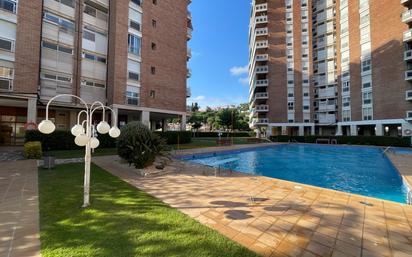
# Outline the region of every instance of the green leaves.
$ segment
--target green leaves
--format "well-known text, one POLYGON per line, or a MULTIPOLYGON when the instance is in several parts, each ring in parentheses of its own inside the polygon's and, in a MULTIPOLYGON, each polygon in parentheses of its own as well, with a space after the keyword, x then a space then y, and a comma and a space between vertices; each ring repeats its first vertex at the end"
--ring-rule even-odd
POLYGON ((123 127, 121 132, 122 132, 120 137, 118 140, 118 153, 120 157, 128 161, 129 165, 134 165, 136 168, 141 169, 151 165, 154 161, 157 155, 166 155, 166 142, 156 134, 150 131, 145 125, 140 122, 132 122, 123 127))

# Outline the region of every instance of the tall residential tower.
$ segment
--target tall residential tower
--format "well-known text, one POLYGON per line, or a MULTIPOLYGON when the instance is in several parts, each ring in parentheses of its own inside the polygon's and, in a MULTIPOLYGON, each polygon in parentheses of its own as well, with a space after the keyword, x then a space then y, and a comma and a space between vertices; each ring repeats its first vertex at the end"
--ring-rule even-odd
POLYGON ((410 136, 412 132, 412 49, 412 7, 412 1, 404 0, 262 0, 253 0, 250 24, 250 88, 251 126, 258 131, 267 135, 373 135, 410 136))
MULTIPOLYGON (((189 74, 187 64, 191 54, 186 44, 191 37, 192 28, 191 15, 187 8, 191 0, 29 0, 0 0, 0 139, 6 144, 20 144, 24 138, 25 124, 34 123, 44 118, 45 105, 49 99, 58 94, 73 94, 81 97, 89 102, 100 101, 118 110, 120 126, 134 120, 140 120, 153 128, 165 125, 165 120, 179 117, 184 128, 186 119, 186 99, 189 94, 186 81, 189 74)), ((59 129, 69 129, 76 121, 79 103, 70 97, 59 99, 52 107, 51 117, 59 129)))

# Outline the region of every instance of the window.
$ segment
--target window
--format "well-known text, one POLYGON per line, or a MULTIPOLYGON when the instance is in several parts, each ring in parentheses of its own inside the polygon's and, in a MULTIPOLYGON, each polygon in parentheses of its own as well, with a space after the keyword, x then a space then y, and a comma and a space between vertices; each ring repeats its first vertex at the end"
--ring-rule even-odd
POLYGON ((58 1, 60 0, 54 0, 60 2, 65 5, 70 7, 74 8, 74 0, 62 0, 58 1))
POLYGON ((15 0, 0 0, 0 9, 1 9, 14 13, 16 13, 16 8, 17 4, 15 0))
POLYGON ((95 34, 92 32, 85 30, 83 32, 83 38, 91 41, 95 42, 95 34))
POLYGON ((141 31, 141 24, 135 21, 131 20, 130 19, 129 24, 130 28, 134 29, 138 31, 141 31))
POLYGON ((362 88, 365 89, 372 87, 371 86, 371 82, 365 82, 362 84, 362 88))
POLYGON ((82 85, 86 86, 95 87, 102 88, 106 88, 106 86, 104 82, 100 83, 95 81, 86 80, 82 80, 82 85))
POLYGON ((372 104, 372 92, 364 92, 362 95, 363 103, 364 105, 368 105, 372 104))
POLYGON ((288 102, 288 110, 294 110, 294 102, 288 102))
POLYGON ((0 38, 0 49, 12 52, 14 51, 14 42, 9 40, 0 38))
POLYGON ((368 107, 369 108, 363 108, 362 110, 363 116, 363 120, 372 120, 373 118, 373 113, 372 108, 368 107))
POLYGON ((151 74, 154 74, 152 75, 156 74, 156 68, 155 67, 151 67, 151 74))
POLYGON ((131 2, 139 6, 143 5, 142 4, 142 0, 131 0, 131 2))
POLYGON ((93 61, 102 63, 106 64, 107 60, 105 57, 95 55, 90 53, 84 52, 83 53, 83 58, 93 61))
POLYGON ((152 0, 153 4, 156 5, 157 5, 157 0, 152 0))
POLYGON ((62 46, 52 43, 46 41, 42 41, 42 45, 45 49, 46 48, 57 51, 69 54, 73 54, 73 49, 63 46, 62 46))
POLYGON ((128 52, 136 55, 140 55, 141 49, 141 38, 135 35, 131 34, 129 34, 128 37, 128 52))
POLYGON ((140 74, 138 73, 133 72, 129 71, 128 73, 128 77, 130 80, 134 80, 139 81, 140 79, 140 74))
POLYGON ((346 81, 342 82, 342 92, 345 93, 349 92, 350 90, 350 83, 349 81, 346 81))
POLYGON ((152 22, 152 27, 155 28, 156 28, 157 24, 157 21, 153 19, 152 22))
POLYGON ((343 110, 342 113, 342 119, 344 122, 348 122, 351 121, 351 111, 349 110, 343 110))
POLYGON ((70 83, 72 82, 72 78, 71 76, 59 75, 46 73, 42 73, 41 76, 42 79, 44 79, 56 81, 70 83))
POLYGON ((155 97, 155 91, 154 90, 150 90, 150 92, 149 96, 154 99, 155 97))
POLYGON ((96 9, 88 5, 85 5, 84 8, 84 13, 85 13, 91 16, 96 17, 96 9))
POLYGON ((367 72, 371 70, 371 59, 365 59, 367 60, 363 60, 361 65, 362 67, 362 73, 365 72, 367 72))
POLYGON ((343 97, 342 99, 342 103, 343 107, 350 107, 350 101, 351 103, 350 97, 343 97))
POLYGON ((75 26, 74 22, 60 17, 56 15, 49 13, 45 12, 43 18, 44 16, 44 20, 55 24, 59 26, 60 30, 64 31, 65 32, 72 32, 75 30, 75 26))
POLYGON ((135 92, 127 91, 126 94, 126 103, 130 105, 137 105, 135 106, 139 105, 139 93, 135 92))
POLYGON ((152 41, 151 45, 151 49, 154 50, 156 50, 157 46, 155 42, 154 44, 152 41))
POLYGON ((0 67, 0 90, 12 91, 12 83, 14 76, 14 70, 10 68, 4 67, 0 67))

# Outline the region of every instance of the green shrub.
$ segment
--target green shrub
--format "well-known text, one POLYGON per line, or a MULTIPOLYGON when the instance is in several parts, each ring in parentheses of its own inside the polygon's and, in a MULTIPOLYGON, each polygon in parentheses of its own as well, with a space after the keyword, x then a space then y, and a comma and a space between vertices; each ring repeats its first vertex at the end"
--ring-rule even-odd
MULTIPOLYGON (((250 137, 250 132, 236 132, 232 133, 228 132, 222 132, 221 138, 222 137, 250 137)), ((195 137, 215 137, 219 137, 219 133, 217 132, 197 132, 196 134, 195 132, 195 137)))
POLYGON ((187 144, 191 142, 192 140, 192 133, 189 131, 167 131, 165 132, 156 132, 156 134, 157 134, 164 139, 165 139, 168 145, 183 144, 187 144))
POLYGON ((377 136, 273 136, 269 139, 274 142, 293 142, 295 141, 301 143, 316 143, 316 139, 336 139, 338 144, 359 145, 389 146, 402 147, 410 147, 410 137, 399 137, 377 136))
POLYGON ((37 141, 33 141, 35 142, 28 142, 24 144, 24 152, 25 158, 30 159, 41 159, 42 157, 42 147, 41 142, 37 141))
POLYGON ((149 130, 150 129, 140 122, 131 122, 122 128, 120 138, 119 136, 117 147, 118 155, 129 163, 129 165, 133 165, 137 168, 141 169, 151 165, 155 161, 156 156, 165 154, 165 150, 166 144, 165 140, 158 135, 149 130))
MULTIPOLYGON (((70 131, 55 131, 54 133, 47 135, 43 134, 38 131, 27 131, 25 137, 25 142, 38 141, 42 142, 42 147, 43 151, 66 150, 77 150, 82 148, 77 146, 74 142, 74 137, 70 131)), ((108 134, 102 135, 98 133, 98 138, 100 142, 99 148, 116 148, 116 139, 111 138, 108 134)))

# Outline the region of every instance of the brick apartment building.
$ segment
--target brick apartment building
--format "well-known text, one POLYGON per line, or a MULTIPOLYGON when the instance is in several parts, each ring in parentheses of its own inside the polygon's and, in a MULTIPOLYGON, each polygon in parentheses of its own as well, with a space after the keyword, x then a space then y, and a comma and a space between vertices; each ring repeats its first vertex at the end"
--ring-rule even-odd
MULTIPOLYGON (((186 99, 191 92, 187 87, 187 78, 191 74, 186 66, 191 54, 186 42, 191 39, 192 28, 191 15, 188 10, 189 0, 7 0, 0 0, 0 139, 2 144, 18 144, 24 141, 25 125, 41 121, 45 115, 45 105, 49 99, 58 94, 73 94, 79 96, 88 102, 101 101, 117 110, 119 114, 119 126, 134 120, 140 120, 153 128, 164 126, 166 119, 179 118, 184 128, 186 120, 186 99)), ((69 129, 75 123, 80 104, 72 98, 60 98, 52 105, 51 116, 58 129, 69 129)))
POLYGON ((412 1, 408 0, 253 0, 250 24, 250 88, 251 124, 256 130, 269 135, 370 135, 412 136, 412 41, 412 1))

